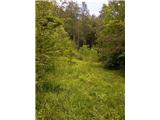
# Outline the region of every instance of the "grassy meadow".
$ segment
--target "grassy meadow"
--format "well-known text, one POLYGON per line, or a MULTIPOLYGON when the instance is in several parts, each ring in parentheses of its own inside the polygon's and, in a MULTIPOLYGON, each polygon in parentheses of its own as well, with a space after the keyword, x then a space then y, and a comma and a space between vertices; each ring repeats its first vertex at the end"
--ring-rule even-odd
POLYGON ((47 82, 42 84, 43 92, 37 93, 37 120, 124 120, 124 76, 118 71, 108 70, 104 69, 102 65, 98 62, 90 59, 90 60, 85 59, 83 60, 75 59, 75 58, 70 61, 66 57, 62 57, 57 60, 56 66, 57 66, 54 74, 51 73, 47 75, 47 82))
POLYGON ((107 4, 103 5, 101 12, 99 16, 90 15, 86 2, 82 2, 82 7, 76 1, 61 1, 62 5, 54 1, 37 0, 36 4, 36 73, 36 120, 124 120, 125 116, 124 112, 125 106, 125 102, 124 98, 125 92, 125 80, 124 76, 125 60, 125 46, 124 35, 125 31, 124 12, 124 1, 111 1, 107 4))

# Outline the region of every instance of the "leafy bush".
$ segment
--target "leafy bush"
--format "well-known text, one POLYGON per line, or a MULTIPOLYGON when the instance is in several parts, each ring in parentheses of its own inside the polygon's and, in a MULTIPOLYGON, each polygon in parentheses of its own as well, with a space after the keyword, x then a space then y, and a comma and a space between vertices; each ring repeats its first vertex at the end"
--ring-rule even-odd
POLYGON ((90 60, 95 61, 98 59, 97 54, 97 50, 94 49, 96 48, 90 48, 89 46, 85 45, 83 45, 79 50, 80 55, 82 59, 86 60, 90 60))
POLYGON ((122 69, 124 72, 125 62, 125 31, 124 12, 124 1, 120 1, 114 2, 116 1, 110 1, 108 5, 104 7, 102 16, 102 20, 104 24, 99 33, 98 31, 97 38, 97 46, 100 59, 104 64, 105 67, 112 69, 122 69))
POLYGON ((49 73, 49 72, 53 72, 54 68, 54 62, 58 56, 68 56, 66 55, 69 53, 65 52, 71 49, 74 49, 74 45, 72 41, 70 40, 67 31, 66 33, 62 25, 63 23, 62 19, 60 19, 55 11, 55 10, 57 6, 52 3, 43 1, 37 1, 36 4, 36 81, 44 81, 45 75, 49 73))

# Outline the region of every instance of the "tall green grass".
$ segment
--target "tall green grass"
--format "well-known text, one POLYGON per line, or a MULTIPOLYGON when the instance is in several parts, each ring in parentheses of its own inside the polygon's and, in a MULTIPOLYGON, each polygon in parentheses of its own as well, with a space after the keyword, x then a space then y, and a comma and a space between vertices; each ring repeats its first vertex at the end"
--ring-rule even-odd
POLYGON ((77 54, 73 55, 71 59, 65 56, 57 58, 55 62, 55 73, 49 73, 46 77, 46 82, 42 83, 40 87, 42 89, 37 92, 36 97, 37 95, 36 102, 36 119, 39 120, 124 120, 124 77, 120 75, 117 71, 113 71, 104 69, 101 64, 95 60, 97 55, 88 49, 91 53, 87 53, 88 56, 82 53, 86 50, 84 47, 85 50, 80 50, 77 54), (80 55, 81 59, 77 59, 80 57, 74 57, 80 55), (90 59, 90 54, 94 59, 90 59))

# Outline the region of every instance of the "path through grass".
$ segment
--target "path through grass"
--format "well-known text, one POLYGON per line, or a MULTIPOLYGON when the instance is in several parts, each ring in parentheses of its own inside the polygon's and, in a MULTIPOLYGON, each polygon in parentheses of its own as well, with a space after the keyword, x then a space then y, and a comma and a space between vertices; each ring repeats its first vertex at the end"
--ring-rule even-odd
POLYGON ((45 85, 44 83, 44 87, 47 90, 42 92, 37 93, 37 120, 124 120, 124 77, 116 71, 105 70, 100 63, 91 61, 85 61, 74 59, 72 61, 69 65, 68 61, 64 58, 60 58, 57 65, 55 74, 49 74, 47 77, 49 81, 45 85))

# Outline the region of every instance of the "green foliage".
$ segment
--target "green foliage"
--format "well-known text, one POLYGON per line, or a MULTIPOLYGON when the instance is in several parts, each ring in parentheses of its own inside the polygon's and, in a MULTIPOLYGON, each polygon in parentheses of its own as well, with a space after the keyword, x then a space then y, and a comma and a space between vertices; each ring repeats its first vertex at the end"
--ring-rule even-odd
POLYGON ((36 1, 36 120, 124 120, 124 77, 116 71, 112 71, 104 69, 102 64, 98 61, 99 57, 107 67, 116 68, 124 68, 125 53, 124 50, 124 28, 123 11, 123 4, 118 5, 117 3, 112 2, 107 6, 104 7, 101 17, 90 16, 86 5, 83 1, 82 7, 79 7, 77 3, 72 1, 64 2, 61 6, 55 2, 40 1, 36 1), (97 43, 96 48, 92 47, 97 43), (117 10, 119 14, 117 16, 117 10))
POLYGON ((37 102, 37 120, 45 119, 56 120, 67 120, 65 119, 74 120, 113 120, 124 120, 124 78, 115 71, 111 71, 103 69, 101 64, 99 63, 86 60, 78 60, 73 58, 72 60, 75 64, 68 64, 67 58, 61 57, 56 63, 56 71, 54 75, 52 74, 48 75, 48 78, 54 78, 56 82, 51 81, 54 83, 53 88, 45 84, 45 90, 46 88, 49 90, 38 95, 37 102))
POLYGON ((89 14, 89 9, 88 11, 87 4, 84 2, 82 2, 82 6, 79 6, 77 2, 71 1, 64 1, 66 2, 62 2, 63 10, 64 10, 62 15, 61 16, 64 20, 65 21, 64 26, 65 29, 68 33, 71 39, 76 43, 78 49, 84 45, 90 45, 88 46, 92 47, 96 38, 95 37, 95 31, 96 33, 95 26, 95 21, 94 17, 89 14))
POLYGON ((83 45, 79 50, 80 55, 83 60, 87 60, 90 61, 88 60, 93 61, 97 61, 98 60, 97 51, 95 48, 90 48, 86 45, 83 45))
POLYGON ((42 1, 37 1, 36 4, 36 78, 37 86, 42 86, 39 84, 43 84, 45 80, 46 81, 45 76, 50 73, 54 73, 55 68, 54 66, 55 60, 56 62, 57 57, 65 55, 67 50, 72 49, 74 49, 74 45, 71 40, 70 41, 67 31, 66 33, 62 25, 63 23, 62 19, 61 19, 55 14, 58 14, 54 11, 57 6, 56 7, 53 3, 42 1))
POLYGON ((102 30, 98 32, 97 37, 97 45, 100 58, 101 62, 102 60, 104 64, 107 68, 116 69, 123 69, 124 71, 125 59, 125 32, 124 11, 124 1, 110 1, 108 5, 104 5, 103 10, 100 17, 104 24, 102 30))

